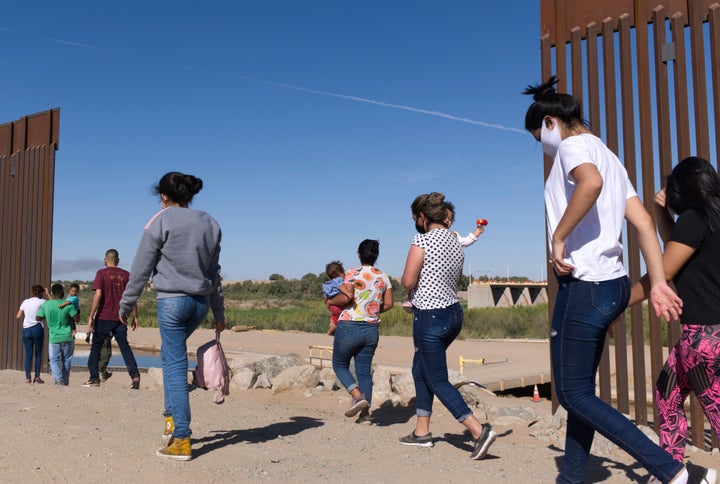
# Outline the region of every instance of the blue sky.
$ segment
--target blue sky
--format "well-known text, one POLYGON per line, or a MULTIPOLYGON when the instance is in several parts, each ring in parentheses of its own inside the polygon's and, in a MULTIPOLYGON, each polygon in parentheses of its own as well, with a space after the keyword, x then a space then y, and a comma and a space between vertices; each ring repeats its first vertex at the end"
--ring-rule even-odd
POLYGON ((222 1, 218 2, 11 2, 0 9, 0 123, 52 108, 60 107, 60 147, 56 155, 53 255, 53 279, 92 279, 107 248, 118 248, 123 266, 129 269, 145 223, 160 207, 151 189, 164 173, 175 169, 202 177, 205 187, 196 197, 192 207, 211 213, 223 226, 222 268, 226 280, 265 279, 275 272, 291 278, 324 271, 325 262, 339 258, 348 268, 357 264, 357 243, 366 238, 380 239, 379 269, 399 278, 414 231, 409 206, 416 195, 440 190, 456 205, 456 230, 465 234, 473 229, 476 217, 488 218, 489 224, 480 241, 466 250, 465 272, 475 275, 524 275, 537 280, 545 271, 542 149, 521 127, 531 98, 519 94, 526 85, 540 80, 539 1, 499 2, 222 1))

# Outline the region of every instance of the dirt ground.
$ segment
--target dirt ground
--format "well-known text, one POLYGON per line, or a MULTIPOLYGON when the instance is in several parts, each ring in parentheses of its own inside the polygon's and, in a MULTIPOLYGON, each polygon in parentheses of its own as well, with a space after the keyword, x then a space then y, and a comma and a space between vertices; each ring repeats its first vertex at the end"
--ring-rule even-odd
MULTIPOLYGON (((0 417, 0 479, 4 482, 156 482, 246 482, 258 480, 294 482, 516 482, 549 483, 554 481, 563 450, 533 437, 532 428, 522 424, 494 425, 499 437, 484 460, 470 461, 470 438, 438 401, 435 405, 431 429, 436 440, 433 449, 400 445, 397 438, 413 430, 414 407, 372 404, 373 425, 358 424, 342 415, 349 402, 346 392, 297 390, 276 394, 262 389, 232 392, 223 405, 212 404, 212 393, 197 389, 191 391, 193 460, 184 463, 156 458, 155 450, 162 446, 162 388, 145 376, 139 391, 129 389, 130 377, 119 372, 99 388, 84 388, 87 372, 72 372, 69 386, 54 386, 50 375, 42 375, 48 384, 25 384, 22 371, 0 370, 0 405, 3 411, 0 417)), ((645 482, 648 474, 626 454, 616 449, 592 459, 586 482, 645 482)), ((493 408, 522 406, 542 419, 550 415, 550 401, 533 402, 530 397, 486 397, 493 408)), ((689 460, 698 465, 718 465, 718 454, 689 450, 689 460)))

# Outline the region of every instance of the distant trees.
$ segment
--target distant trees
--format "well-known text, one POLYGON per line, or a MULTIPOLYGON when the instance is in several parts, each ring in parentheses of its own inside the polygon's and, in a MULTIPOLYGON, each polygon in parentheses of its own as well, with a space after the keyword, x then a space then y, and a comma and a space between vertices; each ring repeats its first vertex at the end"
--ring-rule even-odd
MULTIPOLYGON (((322 299, 322 284, 328 280, 327 275, 323 272, 318 274, 308 273, 304 275, 299 279, 286 279, 282 274, 272 273, 267 280, 261 281, 246 280, 228 284, 223 286, 224 295, 230 300, 236 299, 241 300, 281 299, 301 301, 318 300, 322 299)), ((407 292, 401 285, 399 280, 390 277, 395 301, 404 301, 407 297, 407 292)), ((92 281, 55 281, 62 284, 67 288, 71 282, 79 283, 81 287, 81 297, 89 294, 88 308, 91 303, 92 291, 86 291, 91 287, 92 281)), ((473 281, 490 282, 508 282, 507 276, 483 276, 472 278, 473 281)), ((463 291, 467 290, 470 280, 470 276, 462 275, 458 290, 463 291)), ((510 276, 509 282, 522 283, 531 281, 525 276, 510 276)), ((155 294, 152 284, 147 284, 145 294, 149 300, 154 298, 155 294)))
POLYGON ((298 279, 287 279, 279 274, 272 274, 267 281, 255 281, 249 280, 228 284, 223 287, 223 292, 226 298, 244 300, 256 300, 269 298, 276 299, 299 300, 316 300, 322 298, 322 283, 328 279, 324 273, 317 275, 309 273, 298 279))
MULTIPOLYGON (((323 272, 318 274, 308 273, 298 279, 288 279, 278 274, 271 275, 267 281, 242 281, 225 285, 222 290, 227 299, 250 300, 256 300, 269 298, 301 301, 322 299, 322 284, 328 280, 327 275, 323 272)), ((407 292, 396 279, 391 278, 395 300, 402 301, 407 297, 407 292)))
MULTIPOLYGON (((504 283, 508 282, 515 283, 527 283, 532 282, 528 277, 524 276, 510 276, 509 278, 505 276, 494 276, 482 275, 478 277, 473 277, 473 281, 477 281, 486 283, 489 282, 495 282, 504 283)), ((463 280, 461 284, 461 290, 467 288, 467 283, 469 282, 469 278, 467 276, 463 276, 463 280)))

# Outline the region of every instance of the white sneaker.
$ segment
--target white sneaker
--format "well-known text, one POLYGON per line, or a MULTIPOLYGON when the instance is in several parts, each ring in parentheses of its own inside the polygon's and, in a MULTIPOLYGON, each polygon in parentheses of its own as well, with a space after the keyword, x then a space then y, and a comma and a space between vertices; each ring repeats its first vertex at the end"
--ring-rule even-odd
MULTIPOLYGON (((716 484, 717 480, 717 470, 713 468, 706 468, 703 475, 697 484, 716 484)), ((689 474, 686 468, 682 473, 677 476, 670 484, 686 484, 689 480, 689 474)), ((648 481, 647 480, 648 484, 659 484, 661 481, 652 475, 648 481)))
POLYGON ((689 478, 689 474, 687 468, 684 468, 682 472, 682 473, 677 476, 669 483, 673 484, 687 484, 689 478))
POLYGON ((699 480, 700 484, 715 484, 717 480, 717 470, 713 468, 706 468, 705 472, 701 481, 700 482, 699 480))
MULTIPOLYGON (((670 483, 673 484, 687 484, 689 477, 689 473, 685 467, 682 472, 675 477, 670 483)), ((647 482, 647 484, 660 484, 661 482, 657 477, 651 476, 647 482)))

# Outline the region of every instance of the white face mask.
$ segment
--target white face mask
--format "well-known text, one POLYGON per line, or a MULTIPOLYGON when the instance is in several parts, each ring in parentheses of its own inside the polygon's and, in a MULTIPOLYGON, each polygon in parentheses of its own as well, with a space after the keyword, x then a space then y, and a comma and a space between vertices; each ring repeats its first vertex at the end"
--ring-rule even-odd
POLYGON ((557 123, 554 123, 553 129, 548 129, 544 119, 541 126, 540 139, 544 153, 554 158, 557 153, 560 142, 561 143, 562 139, 559 128, 557 123))

